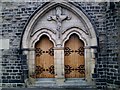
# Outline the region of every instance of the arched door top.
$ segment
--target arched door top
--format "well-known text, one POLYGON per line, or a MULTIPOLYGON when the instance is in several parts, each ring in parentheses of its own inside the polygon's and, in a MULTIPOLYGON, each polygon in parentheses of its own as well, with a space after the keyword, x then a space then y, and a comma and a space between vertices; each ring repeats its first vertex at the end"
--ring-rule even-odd
POLYGON ((54 37, 55 37, 55 33, 54 35, 53 32, 49 30, 44 28, 44 29, 39 30, 33 34, 32 34, 29 44, 28 48, 29 47, 34 48, 36 42, 39 41, 40 38, 44 35, 45 35, 50 38, 48 39, 53 42, 54 46, 56 45, 54 37))
POLYGON ((64 47, 64 43, 69 39, 72 34, 76 34, 79 38, 80 39, 84 42, 85 46, 90 46, 90 44, 89 40, 93 38, 89 38, 91 37, 84 32, 84 31, 79 28, 72 27, 74 28, 70 28, 64 32, 63 37, 64 38, 62 42, 62 43, 64 47))
MULTIPOLYGON (((33 34, 37 32, 33 32, 34 28, 37 28, 36 30, 41 30, 41 28, 45 28, 43 27, 39 28, 34 26, 40 23, 36 23, 43 20, 42 19, 46 14, 47 13, 53 9, 59 6, 63 8, 63 10, 64 8, 66 12, 69 11, 74 14, 74 17, 75 15, 78 19, 79 18, 81 24, 82 22, 81 26, 77 26, 76 24, 76 26, 80 28, 84 27, 84 28, 80 30, 83 30, 86 34, 87 35, 94 40, 94 44, 91 45, 93 46, 97 46, 97 39, 95 31, 93 25, 92 26, 91 22, 85 14, 79 9, 72 4, 67 2, 55 3, 56 2, 51 2, 47 4, 41 8, 41 7, 34 13, 28 22, 28 24, 27 24, 23 33, 22 40, 21 38, 21 43, 20 47, 23 48, 27 48, 29 47, 30 49, 29 43, 31 39, 31 35, 35 35, 33 34)), ((55 43, 57 43, 57 41, 54 41, 56 38, 57 37, 53 37, 54 44, 55 43)), ((46 32, 50 34, 50 31, 49 30, 53 30, 51 28, 47 28, 50 29, 46 32)), ((52 33, 51 36, 54 35, 55 35, 56 32, 55 30, 55 33, 52 33)), ((63 32, 68 29, 68 27, 64 29, 63 32)), ((66 25, 64 22, 63 24, 63 28, 65 24, 66 25)), ((74 19, 72 16, 71 17, 74 19)), ((51 22, 54 23, 56 22, 51 22)), ((67 22, 66 20, 65 22, 67 22)), ((50 21, 49 23, 51 23, 50 21)), ((54 10, 53 11, 54 13, 54 10)))

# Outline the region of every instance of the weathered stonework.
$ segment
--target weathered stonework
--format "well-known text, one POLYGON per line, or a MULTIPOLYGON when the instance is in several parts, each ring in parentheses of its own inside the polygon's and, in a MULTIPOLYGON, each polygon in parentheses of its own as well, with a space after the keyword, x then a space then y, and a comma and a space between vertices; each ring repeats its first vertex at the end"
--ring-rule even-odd
MULTIPOLYGON (((70 20, 66 20, 63 24, 62 28, 66 27, 62 33, 63 34, 62 38, 64 38, 63 41, 56 42, 55 40, 57 37, 55 36, 56 30, 53 28, 56 27, 56 23, 53 21, 45 21, 54 24, 50 26, 54 31, 47 30, 45 29, 40 29, 40 27, 43 27, 45 24, 38 24, 38 26, 35 26, 33 34, 25 31, 31 29, 29 26, 33 24, 32 23, 37 17, 37 15, 42 15, 41 13, 48 15, 48 13, 51 15, 48 11, 44 10, 49 3, 37 2, 16 2, 12 3, 8 2, 2 2, 2 9, 1 13, 2 21, 2 26, 0 32, 0 39, 9 39, 9 49, 1 49, 2 55, 0 55, 0 60, 2 57, 2 86, 5 87, 23 87, 31 85, 33 83, 34 85, 35 80, 29 78, 31 72, 34 72, 34 40, 38 40, 36 36, 38 34, 40 38, 45 32, 49 32, 46 34, 54 44, 55 48, 55 57, 54 55, 55 60, 56 66, 55 65, 57 71, 55 71, 60 76, 56 76, 58 83, 60 83, 64 81, 64 67, 62 66, 64 61, 63 56, 64 51, 63 49, 65 41, 69 38, 70 34, 68 34, 74 30, 71 28, 66 31, 67 27, 67 25, 73 25, 69 23, 70 20), (60 69, 57 65, 58 59, 62 60, 61 64, 61 68, 60 69), (60 57, 62 58, 57 57, 56 53, 62 53, 60 57), (23 37, 25 36, 29 36, 30 33, 32 37, 23 37), (61 47, 59 46, 60 42, 62 42, 61 47), (69 24, 64 23, 68 21, 69 24), (44 32, 42 34, 42 31, 46 31, 44 32), (36 14, 36 18, 31 17, 35 17, 36 14), (41 30, 37 31, 39 29, 41 30), (29 21, 31 20, 32 22, 29 21)), ((96 2, 78 2, 74 3, 70 3, 71 7, 68 6, 65 14, 71 16, 71 21, 74 16, 74 20, 80 16, 78 15, 82 15, 81 13, 85 13, 81 16, 85 21, 84 17, 90 20, 88 26, 93 26, 93 31, 89 27, 88 31, 83 31, 82 33, 82 30, 87 30, 82 23, 77 25, 82 27, 81 34, 78 33, 79 29, 80 28, 74 28, 75 32, 79 37, 80 38, 81 38, 84 42, 86 38, 86 43, 90 42, 89 41, 86 33, 86 37, 83 32, 94 34, 96 34, 92 36, 96 36, 96 39, 91 39, 91 43, 90 43, 87 48, 87 43, 85 49, 86 51, 86 58, 85 56, 86 62, 86 68, 90 68, 88 67, 88 64, 91 68, 92 69, 87 71, 89 72, 87 80, 93 80, 97 88, 100 89, 119 88, 120 82, 120 72, 119 68, 120 64, 119 59, 119 25, 119 13, 120 5, 118 2, 114 3, 96 2), (78 9, 79 14, 74 14, 70 12, 75 12, 74 9, 78 9), (89 59, 91 60, 91 63, 88 63, 89 59)), ((37 19, 39 23, 41 23, 40 18, 45 22, 44 17, 39 16, 41 17, 37 19)), ((53 4, 53 8, 52 5, 49 10, 53 9, 53 12, 56 6, 53 4)), ((65 9, 63 4, 55 4, 59 5, 65 9)))

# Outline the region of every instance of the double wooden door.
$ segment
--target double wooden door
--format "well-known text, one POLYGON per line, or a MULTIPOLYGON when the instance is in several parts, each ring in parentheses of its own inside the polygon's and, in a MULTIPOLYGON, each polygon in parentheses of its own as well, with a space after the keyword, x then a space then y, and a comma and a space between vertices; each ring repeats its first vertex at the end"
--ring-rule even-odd
POLYGON ((67 42, 66 40, 64 53, 65 55, 65 62, 64 60, 65 68, 65 78, 83 78, 85 76, 85 72, 84 63, 85 65, 84 58, 84 44, 79 38, 76 34, 73 34, 73 36, 72 34, 67 42))
MULTIPOLYGON (((84 66, 85 62, 84 61, 84 44, 79 38, 76 34, 72 34, 74 35, 71 35, 68 41, 66 41, 64 49, 64 52, 65 56, 64 56, 65 78, 81 78, 85 77, 85 70, 84 66)), ((37 78, 54 78, 54 72, 55 74, 54 65, 54 56, 53 43, 51 42, 47 36, 42 36, 39 41, 35 44, 35 50, 36 48, 35 53, 36 54, 35 61, 35 66, 36 64, 35 73, 37 78)))
POLYGON ((35 48, 35 55, 36 53, 35 64, 36 64, 35 73, 37 78, 54 78, 54 55, 53 44, 49 39, 47 36, 42 36, 38 42, 36 43, 35 48))

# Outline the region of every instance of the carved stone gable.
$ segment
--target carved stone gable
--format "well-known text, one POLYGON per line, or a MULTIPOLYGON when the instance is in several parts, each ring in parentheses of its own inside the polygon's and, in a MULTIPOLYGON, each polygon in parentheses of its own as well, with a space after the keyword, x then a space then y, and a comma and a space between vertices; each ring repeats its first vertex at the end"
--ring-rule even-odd
POLYGON ((48 17, 48 21, 55 21, 57 26, 56 30, 57 30, 59 34, 58 33, 58 38, 62 37, 61 36, 62 26, 62 22, 65 20, 70 20, 71 18, 69 16, 65 15, 62 14, 62 8, 60 7, 56 7, 55 14, 55 16, 50 16, 48 17))
POLYGON ((80 17, 79 17, 75 14, 67 9, 60 6, 58 6, 52 9, 48 12, 46 13, 38 19, 33 28, 31 35, 32 35, 38 31, 44 29, 46 29, 56 33, 55 37, 59 39, 62 38, 62 33, 71 28, 78 28, 87 34, 89 34, 89 33, 85 25, 84 24, 84 23, 80 17))

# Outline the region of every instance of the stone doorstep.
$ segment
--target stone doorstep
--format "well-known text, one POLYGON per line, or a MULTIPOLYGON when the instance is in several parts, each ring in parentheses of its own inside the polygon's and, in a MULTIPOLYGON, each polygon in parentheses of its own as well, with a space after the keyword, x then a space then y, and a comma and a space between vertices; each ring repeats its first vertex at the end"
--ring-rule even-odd
POLYGON ((96 88, 96 87, 92 85, 88 85, 85 80, 81 80, 77 81, 79 80, 73 80, 75 81, 71 80, 65 80, 67 81, 60 83, 62 82, 58 83, 60 82, 50 81, 46 81, 48 80, 44 81, 46 80, 42 81, 36 81, 35 84, 34 84, 31 86, 29 87, 33 87, 44 88, 96 88))
POLYGON ((1 90, 98 90, 94 88, 41 88, 35 87, 37 88, 5 88, 1 90))
POLYGON ((44 83, 46 84, 38 84, 40 85, 36 84, 30 87, 44 88, 96 88, 96 87, 92 85, 88 85, 74 84, 48 84, 44 83))
POLYGON ((49 78, 51 79, 37 79, 35 83, 36 84, 40 84, 38 83, 43 84, 41 83, 46 84, 44 83, 48 84, 46 83, 50 84, 55 83, 53 84, 57 83, 68 84, 76 83, 75 84, 79 83, 83 85, 88 85, 86 81, 83 79, 75 79, 77 78, 71 79, 67 79, 64 81, 65 80, 59 79, 57 82, 55 79, 49 78), (62 80, 62 82, 60 81, 62 80))
POLYGON ((92 85, 87 85, 73 84, 43 84, 39 85, 35 85, 32 87, 43 88, 91 88, 95 89, 96 87, 92 85))

